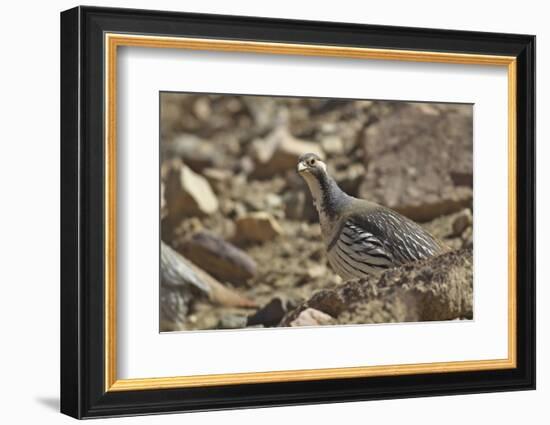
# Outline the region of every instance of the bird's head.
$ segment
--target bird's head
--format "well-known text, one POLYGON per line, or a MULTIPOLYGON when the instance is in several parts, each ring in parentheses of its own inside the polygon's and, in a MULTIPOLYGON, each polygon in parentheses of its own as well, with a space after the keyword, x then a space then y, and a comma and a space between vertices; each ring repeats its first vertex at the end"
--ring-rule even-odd
POLYGON ((327 170, 326 164, 323 161, 319 156, 313 153, 307 153, 300 156, 298 161, 297 170, 300 175, 307 180, 312 177, 316 177, 318 181, 320 176, 326 174, 327 170))
POLYGON ((331 180, 327 173, 327 166, 319 156, 313 153, 307 153, 300 156, 297 166, 297 170, 300 176, 304 179, 308 186, 312 195, 314 202, 318 209, 322 206, 322 200, 327 193, 328 187, 331 182, 331 180))
POLYGON ((311 194, 320 216, 324 216, 328 215, 334 217, 340 207, 349 201, 349 196, 344 193, 330 176, 327 171, 327 165, 319 156, 313 153, 307 153, 300 156, 297 165, 297 171, 307 184, 310 190, 311 194))

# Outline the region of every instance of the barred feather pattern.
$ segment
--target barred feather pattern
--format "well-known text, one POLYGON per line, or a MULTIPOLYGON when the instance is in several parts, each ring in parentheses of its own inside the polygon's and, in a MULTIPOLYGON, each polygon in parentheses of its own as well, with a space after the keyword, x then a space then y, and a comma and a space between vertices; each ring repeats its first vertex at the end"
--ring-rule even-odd
POLYGON ((369 275, 378 275, 387 269, 436 255, 443 250, 441 245, 430 235, 415 223, 388 210, 371 212, 368 217, 359 220, 349 219, 343 225, 339 233, 329 246, 328 253, 328 260, 336 272, 345 280, 365 277, 369 275))

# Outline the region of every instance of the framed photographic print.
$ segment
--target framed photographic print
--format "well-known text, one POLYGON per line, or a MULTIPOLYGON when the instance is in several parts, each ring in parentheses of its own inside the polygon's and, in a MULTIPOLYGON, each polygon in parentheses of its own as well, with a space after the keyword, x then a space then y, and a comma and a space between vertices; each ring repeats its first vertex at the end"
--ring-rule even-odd
POLYGON ((535 388, 535 269, 534 36, 87 7, 78 7, 61 13, 61 188, 62 192, 61 371, 61 412, 79 418, 529 389, 535 388))

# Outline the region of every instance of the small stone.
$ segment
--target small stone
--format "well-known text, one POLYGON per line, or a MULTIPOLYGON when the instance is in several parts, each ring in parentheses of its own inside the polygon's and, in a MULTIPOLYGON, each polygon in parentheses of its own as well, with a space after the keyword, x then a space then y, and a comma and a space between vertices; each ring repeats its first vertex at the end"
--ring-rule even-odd
POLYGON ((202 96, 196 100, 193 106, 193 110, 195 114, 201 121, 205 121, 209 118, 211 114, 211 110, 210 101, 207 97, 202 96))
POLYGON ((314 261, 319 261, 323 259, 324 255, 324 250, 322 249, 317 249, 313 251, 312 251, 310 255, 310 259, 314 261))
POLYGON ((251 177, 258 178, 267 178, 286 171, 295 169, 297 165, 298 159, 302 154, 310 152, 316 154, 323 159, 325 155, 318 145, 318 144, 293 137, 285 127, 279 127, 274 130, 264 139, 256 140, 253 145, 255 164, 251 177))
POLYGON ((220 329, 238 329, 246 327, 247 323, 247 316, 229 315, 225 315, 221 317, 217 327, 220 329))
POLYGON ((265 212, 254 212, 237 219, 236 224, 236 239, 252 242, 264 242, 269 241, 282 234, 283 233, 283 229, 273 216, 265 212))
POLYGON ((469 228, 466 228, 462 235, 462 247, 465 248, 473 248, 473 231, 472 227, 467 227, 469 228))
POLYGON ((329 315, 318 310, 311 308, 307 308, 300 313, 297 318, 290 322, 289 326, 293 327, 304 326, 318 326, 331 324, 333 322, 333 318, 329 315))
POLYGON ((317 265, 312 266, 307 269, 307 276, 311 279, 316 279, 321 277, 325 275, 326 273, 326 268, 325 266, 321 264, 317 264, 317 265))
POLYGON ((329 122, 323 122, 320 127, 322 132, 327 134, 332 133, 334 133, 337 129, 337 127, 335 123, 329 122))
POLYGON ((289 191, 283 195, 284 209, 286 217, 292 220, 303 220, 311 222, 318 220, 318 214, 313 203, 309 189, 305 188, 298 190, 293 190, 289 191))
POLYGON ((473 185, 473 174, 471 170, 469 171, 458 171, 454 170, 450 172, 450 176, 455 186, 465 186, 472 187, 473 185))
POLYGON ((343 191, 352 196, 357 196, 358 191, 360 185, 364 178, 365 174, 365 169, 363 164, 359 163, 355 163, 351 164, 346 164, 345 169, 336 171, 333 173, 335 179, 343 191))
POLYGON ((254 260, 246 253, 230 243, 219 237, 209 232, 203 231, 194 234, 184 242, 179 249, 182 254, 202 269, 221 281, 227 281, 237 284, 242 284, 248 279, 254 276, 257 270, 257 266, 254 260))
POLYGON ((333 135, 324 137, 321 141, 321 145, 325 153, 329 155, 338 155, 344 153, 344 146, 343 142, 340 137, 333 135))
POLYGON ((161 219, 166 217, 168 213, 166 204, 165 195, 165 186, 163 182, 161 182, 160 190, 160 194, 161 202, 160 211, 161 219))
POLYGON ((237 202, 227 199, 221 204, 221 211, 227 218, 231 219, 235 219, 242 216, 246 214, 247 210, 240 202, 237 202))
POLYGON ((281 207, 283 203, 281 197, 278 195, 272 193, 268 193, 270 194, 267 194, 265 199, 267 206, 271 209, 276 209, 281 207))
POLYGON ((252 159, 248 156, 245 156, 240 159, 236 165, 236 172, 248 175, 252 173, 254 169, 254 163, 252 159))
POLYGON ((175 157, 181 159, 191 168, 197 172, 201 172, 204 168, 222 164, 224 161, 224 156, 220 150, 216 148, 214 144, 200 138, 192 134, 184 134, 177 135, 170 143, 163 144, 165 150, 164 155, 169 158, 175 157))
POLYGON ((357 108, 368 109, 372 106, 374 102, 370 100, 359 100, 354 102, 357 108))
POLYGON ((460 236, 466 229, 472 225, 472 215, 469 209, 463 209, 460 213, 454 220, 452 227, 454 236, 460 236))
POLYGON ((207 180, 184 165, 180 161, 176 160, 172 164, 171 170, 168 174, 164 193, 169 213, 172 216, 200 216, 209 215, 217 211, 219 207, 218 200, 207 180))
POLYGON ((281 321, 286 313, 288 311, 294 308, 296 304, 286 299, 279 297, 275 297, 253 315, 248 317, 247 322, 247 326, 262 325, 266 327, 272 327, 278 325, 281 321))
POLYGON ((413 105, 418 109, 423 113, 427 115, 435 116, 439 116, 440 115, 440 111, 434 106, 430 104, 426 103, 420 103, 413 105))
POLYGON ((213 168, 206 168, 202 171, 202 175, 208 180, 210 184, 214 184, 221 183, 228 181, 232 177, 232 173, 228 170, 213 168))

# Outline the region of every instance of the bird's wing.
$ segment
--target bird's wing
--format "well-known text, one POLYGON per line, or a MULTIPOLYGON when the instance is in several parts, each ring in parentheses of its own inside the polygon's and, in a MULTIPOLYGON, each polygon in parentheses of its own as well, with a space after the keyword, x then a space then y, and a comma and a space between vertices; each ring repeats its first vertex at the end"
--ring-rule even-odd
POLYGON ((441 252, 442 247, 431 235, 420 226, 412 221, 388 209, 375 209, 363 214, 356 213, 349 215, 342 229, 342 234, 348 239, 353 241, 352 247, 361 247, 370 255, 384 264, 388 263, 394 266, 428 258, 441 252))
POLYGON ((384 241, 374 232, 359 225, 353 218, 345 220, 337 238, 334 242, 336 246, 336 251, 347 265, 358 271, 367 273, 391 267, 395 262, 392 253, 386 249, 384 241))
POLYGON ((210 293, 211 289, 195 272, 192 267, 185 258, 178 253, 165 243, 161 241, 161 278, 165 284, 173 286, 182 286, 190 284, 207 293, 210 293))

